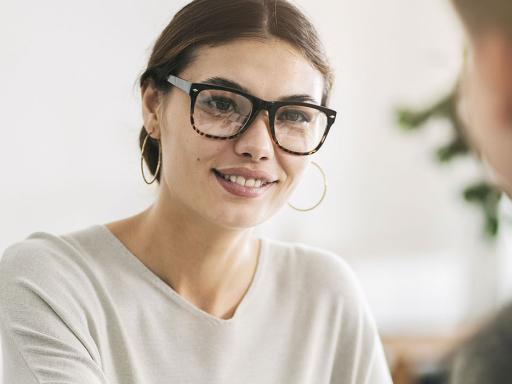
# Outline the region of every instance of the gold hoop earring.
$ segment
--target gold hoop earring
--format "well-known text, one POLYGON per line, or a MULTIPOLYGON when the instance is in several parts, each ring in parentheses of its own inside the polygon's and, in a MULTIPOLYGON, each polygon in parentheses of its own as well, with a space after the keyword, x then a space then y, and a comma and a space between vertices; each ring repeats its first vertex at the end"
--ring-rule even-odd
POLYGON ((325 173, 318 163, 311 161, 311 165, 312 163, 319 171, 320 172, 323 179, 323 191, 320 199, 316 204, 309 208, 298 208, 289 203, 288 204, 290 207, 298 211, 304 212, 313 210, 314 209, 320 205, 324 199, 327 191, 328 183, 327 177, 325 173))
POLYGON ((143 164, 144 162, 144 154, 145 148, 147 141, 151 134, 147 134, 146 138, 144 139, 141 151, 141 170, 142 176, 146 184, 150 185, 151 184, 156 180, 160 169, 161 163, 161 144, 159 139, 158 141, 159 147, 158 156, 158 160, 157 167, 155 171, 153 179, 149 182, 147 180, 145 176, 143 164))

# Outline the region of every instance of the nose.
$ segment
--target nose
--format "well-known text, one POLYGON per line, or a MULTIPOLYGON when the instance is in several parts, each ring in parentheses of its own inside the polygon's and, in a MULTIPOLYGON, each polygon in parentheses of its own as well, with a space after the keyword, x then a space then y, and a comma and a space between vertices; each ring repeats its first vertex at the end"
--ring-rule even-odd
POLYGON ((243 157, 249 158, 254 161, 267 160, 273 157, 274 152, 273 143, 269 127, 269 119, 267 111, 261 111, 258 115, 242 135, 235 140, 235 152, 239 155, 243 157))

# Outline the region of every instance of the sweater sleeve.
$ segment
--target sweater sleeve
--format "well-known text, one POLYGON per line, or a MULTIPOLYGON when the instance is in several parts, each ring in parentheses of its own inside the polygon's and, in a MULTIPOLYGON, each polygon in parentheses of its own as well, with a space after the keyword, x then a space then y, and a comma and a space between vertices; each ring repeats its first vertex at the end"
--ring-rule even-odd
POLYGON ((75 299, 77 292, 83 289, 73 275, 62 262, 63 259, 40 239, 31 239, 15 244, 5 251, 0 262, 0 327, 2 332, 3 354, 3 383, 30 384, 62 383, 71 384, 108 384, 102 371, 100 359, 88 331, 86 317, 80 314, 80 306, 75 299))
POLYGON ((2 347, 2 368, 3 368, 0 382, 4 383, 35 384, 39 384, 38 380, 33 373, 16 346, 10 334, 2 331, 1 335, 2 347))

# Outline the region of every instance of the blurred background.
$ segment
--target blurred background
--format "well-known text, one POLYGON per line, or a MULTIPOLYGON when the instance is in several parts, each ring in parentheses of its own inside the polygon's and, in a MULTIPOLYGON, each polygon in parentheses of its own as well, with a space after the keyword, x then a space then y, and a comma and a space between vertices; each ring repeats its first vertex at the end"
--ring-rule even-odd
MULTIPOLYGON (((484 216, 479 208, 464 201, 461 192, 469 184, 481 179, 485 171, 473 156, 461 156, 440 166, 434 152, 452 137, 449 120, 432 118, 422 129, 410 134, 399 128, 395 112, 402 107, 422 110, 452 91, 463 60, 464 43, 461 28, 447 0, 322 0, 298 0, 294 2, 310 16, 319 31, 337 75, 331 106, 338 111, 338 119, 324 147, 315 157, 329 177, 329 189, 324 203, 313 212, 301 213, 286 207, 270 222, 257 229, 263 236, 306 243, 335 251, 353 267, 361 282, 383 338, 390 363, 396 375, 424 376, 439 369, 439 361, 474 325, 512 296, 512 245, 503 238, 512 235, 512 224, 503 224, 494 238, 484 233, 484 216)), ((131 215, 151 205, 157 191, 155 185, 149 187, 141 180, 137 139, 141 123, 140 100, 137 82, 156 38, 175 12, 189 1, 90 0, 86 2, 7 0, 0 2, 1 91, 2 139, 0 143, 0 251, 36 231, 63 233, 131 215)), ((317 200, 321 191, 319 176, 312 167, 292 199, 295 205, 310 206, 317 200)), ((510 202, 502 201, 502 211, 511 210, 510 202)))

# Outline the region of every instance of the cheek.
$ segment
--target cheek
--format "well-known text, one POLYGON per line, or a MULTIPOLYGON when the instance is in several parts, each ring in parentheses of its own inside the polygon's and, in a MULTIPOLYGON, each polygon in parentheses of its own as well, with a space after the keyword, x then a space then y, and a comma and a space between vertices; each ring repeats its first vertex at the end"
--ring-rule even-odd
POLYGON ((231 164, 227 158, 229 154, 233 152, 232 143, 226 140, 214 140, 205 138, 198 135, 199 139, 196 141, 194 158, 197 165, 208 167, 208 169, 226 165, 227 164, 231 164))
POLYGON ((510 106, 505 98, 498 93, 493 91, 492 87, 481 78, 475 77, 474 81, 468 95, 470 112, 471 117, 469 127, 471 134, 481 140, 485 140, 487 135, 500 135, 504 133, 503 131, 508 131, 512 130, 512 118, 510 106))
POLYGON ((305 157, 300 157, 292 155, 288 156, 288 155, 282 159, 281 163, 287 175, 288 179, 288 187, 291 189, 295 188, 301 181, 306 169, 308 168, 309 160, 305 157))
POLYGON ((229 142, 224 141, 211 140, 191 132, 198 137, 190 138, 180 145, 174 146, 175 154, 170 157, 170 165, 173 169, 172 173, 174 178, 178 178, 189 187, 198 185, 204 183, 208 184, 212 182, 212 169, 234 164, 237 162, 233 160, 233 157, 229 155, 231 150, 229 142))
MULTIPOLYGON (((470 94, 472 101, 471 106, 474 111, 480 115, 476 117, 480 124, 484 124, 491 129, 496 129, 512 125, 512 89, 508 89, 505 85, 507 83, 499 71, 482 58, 480 61, 476 61, 470 72, 470 94)), ((507 72, 507 78, 510 72, 507 72)))
POLYGON ((168 155, 169 161, 184 167, 188 167, 199 164, 203 164, 226 149, 228 143, 224 141, 212 140, 204 137, 195 132, 191 125, 187 114, 177 112, 173 116, 171 110, 169 110, 165 126, 162 133, 162 138, 165 142, 165 149, 168 155), (176 117, 173 120, 171 116, 176 117))
POLYGON ((476 71, 471 71, 468 75, 467 82, 465 89, 466 106, 468 129, 471 136, 480 136, 480 131, 482 130, 489 129, 490 118, 491 119, 495 118, 495 112, 493 107, 494 101, 493 102, 494 97, 486 82, 482 78, 476 71))

